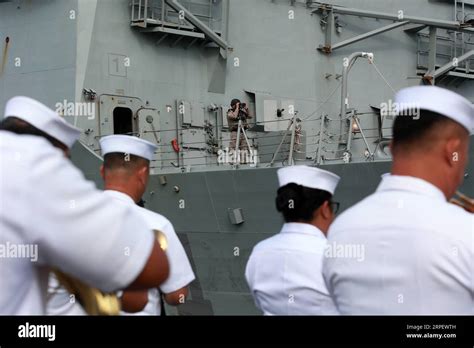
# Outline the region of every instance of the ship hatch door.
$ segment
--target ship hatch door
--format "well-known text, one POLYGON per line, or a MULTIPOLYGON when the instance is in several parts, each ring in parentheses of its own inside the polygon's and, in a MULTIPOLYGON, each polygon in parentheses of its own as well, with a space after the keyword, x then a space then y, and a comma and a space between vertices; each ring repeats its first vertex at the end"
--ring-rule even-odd
POLYGON ((121 107, 116 107, 113 112, 113 122, 114 134, 129 134, 133 133, 133 114, 131 108, 121 107))
POLYGON ((99 96, 99 104, 100 136, 105 136, 113 134, 122 134, 137 135, 139 131, 137 116, 137 112, 143 107, 143 103, 140 98, 127 96, 104 94, 99 96))

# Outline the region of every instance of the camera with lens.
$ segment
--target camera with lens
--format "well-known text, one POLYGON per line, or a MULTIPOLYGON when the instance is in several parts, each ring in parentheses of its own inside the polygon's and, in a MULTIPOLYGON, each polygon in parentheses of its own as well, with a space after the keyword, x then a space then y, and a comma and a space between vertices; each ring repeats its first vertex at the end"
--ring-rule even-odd
POLYGON ((241 103, 239 108, 238 119, 244 121, 246 120, 248 115, 246 109, 246 103, 241 103))

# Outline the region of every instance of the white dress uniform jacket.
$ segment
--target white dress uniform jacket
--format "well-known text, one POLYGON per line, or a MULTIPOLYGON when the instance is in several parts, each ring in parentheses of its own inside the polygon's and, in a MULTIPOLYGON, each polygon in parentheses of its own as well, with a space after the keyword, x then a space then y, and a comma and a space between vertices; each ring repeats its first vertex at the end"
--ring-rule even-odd
POLYGON ((426 314, 474 314, 474 215, 448 202, 442 192, 430 183, 415 177, 385 175, 376 192, 342 214, 332 225, 329 231, 329 244, 349 251, 345 258, 341 253, 336 257, 326 257, 324 261, 324 278, 341 314, 405 314, 409 315, 426 314), (364 246, 364 258, 354 258, 349 252, 352 247, 364 246))
POLYGON ((140 217, 130 208, 109 200, 95 188, 94 184, 86 181, 81 173, 66 159, 61 151, 53 147, 45 140, 39 137, 19 135, 0 130, 0 315, 44 315, 49 266, 56 267, 105 291, 115 291, 130 284, 141 272, 152 250, 154 237, 140 217), (133 257, 124 257, 124 250, 127 246, 133 250, 133 257))
MULTIPOLYGON (((136 205, 131 197, 123 193, 112 190, 105 190, 104 194, 128 206, 133 206, 136 211, 140 214, 150 229, 156 229, 162 231, 167 238, 168 246, 166 252, 169 262, 170 271, 168 279, 160 286, 161 292, 167 294, 178 290, 186 286, 194 280, 195 276, 192 269, 184 249, 170 221, 163 216, 159 214, 136 205)), ((158 289, 150 289, 148 293, 148 303, 142 311, 132 315, 161 315, 161 298, 158 289)), ((122 312, 121 315, 128 315, 133 313, 122 312)))
POLYGON ((318 229, 310 224, 298 223, 285 223, 280 233, 257 244, 254 248, 248 262, 245 275, 255 301, 256 306, 266 315, 307 315, 338 314, 324 282, 322 275, 322 265, 324 250, 327 242, 323 233, 318 229))

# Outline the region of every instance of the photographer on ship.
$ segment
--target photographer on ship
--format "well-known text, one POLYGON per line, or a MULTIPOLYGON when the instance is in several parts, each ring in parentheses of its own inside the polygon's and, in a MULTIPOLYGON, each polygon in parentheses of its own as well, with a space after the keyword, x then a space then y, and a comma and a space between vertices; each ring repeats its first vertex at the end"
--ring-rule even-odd
MULTIPOLYGON (((227 113, 228 125, 231 132, 230 150, 235 150, 236 148, 237 137, 239 121, 240 119, 243 130, 245 130, 249 128, 247 121, 249 118, 253 118, 249 114, 249 110, 246 103, 241 103, 239 99, 233 99, 231 102, 231 106, 227 113)), ((240 150, 249 150, 246 142, 242 133, 241 132, 239 142, 239 146, 240 150)))

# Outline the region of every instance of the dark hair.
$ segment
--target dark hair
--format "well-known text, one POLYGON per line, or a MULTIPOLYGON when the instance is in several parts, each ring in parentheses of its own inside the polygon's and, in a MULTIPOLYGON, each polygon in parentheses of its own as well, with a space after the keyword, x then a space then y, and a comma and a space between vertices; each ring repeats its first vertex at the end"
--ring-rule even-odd
POLYGON ((110 170, 121 169, 132 170, 136 169, 142 166, 149 165, 150 162, 146 159, 141 157, 130 154, 114 152, 115 153, 109 153, 104 156, 104 170, 110 170))
POLYGON ((240 103, 240 100, 238 99, 232 99, 231 103, 231 107, 233 107, 238 103, 240 103))
POLYGON ((294 183, 290 183, 278 189, 277 193, 276 202, 275 200, 277 210, 282 213, 286 222, 308 222, 312 220, 315 209, 316 210, 326 201, 330 200, 332 196, 329 192, 322 190, 305 187, 294 183))
POLYGON ((50 142, 53 146, 61 149, 65 151, 69 149, 66 145, 55 138, 35 127, 29 123, 20 119, 16 117, 8 117, 0 122, 0 130, 8 131, 16 134, 23 135, 28 135, 39 136, 44 138, 50 142))
POLYGON ((441 127, 452 121, 448 118, 437 113, 425 110, 420 110, 419 117, 415 118, 412 116, 396 116, 393 126, 393 147, 395 149, 401 146, 405 147, 416 146, 423 144, 427 144, 427 137, 431 135, 436 128, 441 127))

